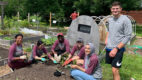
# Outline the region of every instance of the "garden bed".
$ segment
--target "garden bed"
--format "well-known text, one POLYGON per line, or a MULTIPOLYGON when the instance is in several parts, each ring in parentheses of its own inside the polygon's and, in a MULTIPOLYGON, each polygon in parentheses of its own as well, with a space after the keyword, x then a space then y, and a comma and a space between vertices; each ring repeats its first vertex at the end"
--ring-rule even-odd
MULTIPOLYGON (((4 45, 9 46, 14 42, 14 38, 13 40, 14 36, 14 35, 10 36, 6 36, 0 37, 0 45, 4 45), (7 39, 4 39, 5 38, 7 39)), ((25 36, 24 34, 23 42, 32 41, 36 41, 42 38, 45 38, 45 35, 40 35, 42 36, 38 35, 27 35, 25 36)))
POLYGON ((63 68, 58 64, 56 65, 54 64, 50 61, 49 60, 47 64, 40 63, 36 64, 34 64, 32 65, 27 67, 16 70, 11 74, 7 76, 5 76, 1 79, 0 80, 72 80, 74 79, 70 78, 70 71, 67 69, 63 68), (57 68, 63 71, 64 73, 65 71, 65 74, 59 77, 57 77, 53 75, 57 68))
POLYGON ((8 50, 0 47, 0 60, 8 57, 8 50))
POLYGON ((7 63, 6 65, 0 66, 0 78, 1 78, 12 73, 13 71, 8 65, 7 63))

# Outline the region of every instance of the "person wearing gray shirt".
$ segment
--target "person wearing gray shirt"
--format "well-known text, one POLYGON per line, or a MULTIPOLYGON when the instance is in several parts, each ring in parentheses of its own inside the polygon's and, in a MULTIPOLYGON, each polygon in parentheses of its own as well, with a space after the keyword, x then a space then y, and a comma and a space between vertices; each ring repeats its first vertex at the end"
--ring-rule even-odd
POLYGON ((132 26, 131 22, 127 16, 126 15, 122 15, 121 13, 122 9, 121 4, 118 2, 114 2, 111 7, 112 17, 109 18, 107 22, 108 22, 108 30, 105 42, 106 46, 106 63, 111 64, 112 66, 113 80, 120 80, 119 69, 121 67, 122 57, 123 59, 123 54, 125 50, 124 46, 127 44, 131 37, 132 31, 132 26))

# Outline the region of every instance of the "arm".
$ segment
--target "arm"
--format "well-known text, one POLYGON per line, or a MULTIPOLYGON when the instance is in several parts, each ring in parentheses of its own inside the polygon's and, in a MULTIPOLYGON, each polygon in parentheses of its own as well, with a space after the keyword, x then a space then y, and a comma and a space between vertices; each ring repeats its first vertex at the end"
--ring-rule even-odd
POLYGON ((68 41, 66 39, 65 43, 66 47, 66 52, 70 53, 70 46, 68 41))
POLYGON ((80 59, 84 59, 85 55, 85 47, 81 48, 81 49, 78 56, 79 56, 80 59))
POLYGON ((117 47, 119 48, 119 49, 124 47, 128 42, 131 38, 132 30, 132 25, 130 20, 128 19, 129 20, 125 20, 124 25, 124 33, 125 37, 123 39, 121 43, 120 41, 120 45, 119 43, 117 47))
POLYGON ((84 72, 85 72, 85 69, 77 65, 71 65, 71 68, 76 69, 78 69, 84 72))
POLYGON ((85 55, 85 47, 81 48, 81 49, 78 55, 79 56, 75 56, 71 59, 73 60, 82 59, 84 59, 85 55))
POLYGON ((78 12, 77 16, 79 16, 81 14, 78 12))
POLYGON ((105 45, 107 45, 108 38, 109 32, 106 33, 105 45))
POLYGON ((98 63, 98 59, 96 55, 94 56, 92 56, 90 60, 90 62, 88 66, 88 67, 89 68, 84 71, 88 74, 92 74, 92 73, 96 67, 98 63))
POLYGON ((70 53, 70 48, 69 43, 66 39, 64 43, 65 44, 66 50, 62 55, 67 54, 65 53, 70 53))
MULTIPOLYGON (((131 38, 132 30, 132 25, 129 19, 124 21, 124 26, 123 24, 124 28, 124 37, 122 41, 115 47, 118 47, 120 49, 124 47, 130 39, 131 38)), ((110 56, 113 57, 115 56, 118 50, 119 49, 115 48, 109 53, 111 53, 110 56)))
POLYGON ((69 60, 72 56, 70 53, 68 57, 66 60, 69 60))
POLYGON ((71 58, 74 54, 77 48, 77 47, 78 46, 74 45, 71 52, 68 57, 67 60, 71 58))
POLYGON ((77 47, 78 46, 74 45, 70 54, 73 56, 76 50, 77 50, 77 47))
POLYGON ((72 14, 71 13, 70 18, 72 18, 72 14))
POLYGON ((55 54, 57 53, 54 51, 56 46, 58 45, 58 40, 56 40, 51 49, 51 51, 55 54))
POLYGON ((41 58, 36 55, 37 46, 35 45, 33 49, 33 58, 38 59, 36 60, 41 60, 41 58))
POLYGON ((88 74, 92 74, 92 73, 96 67, 98 63, 98 59, 96 55, 93 55, 90 60, 90 62, 88 66, 88 69, 84 69, 84 68, 77 65, 71 65, 71 68, 76 69, 78 69, 88 74))
POLYGON ((46 55, 48 53, 46 49, 44 48, 46 47, 43 47, 43 51, 46 55))
POLYGON ((13 44, 10 48, 9 50, 9 54, 8 57, 10 61, 19 60, 21 58, 19 57, 14 57, 13 55, 15 51, 16 45, 13 44))

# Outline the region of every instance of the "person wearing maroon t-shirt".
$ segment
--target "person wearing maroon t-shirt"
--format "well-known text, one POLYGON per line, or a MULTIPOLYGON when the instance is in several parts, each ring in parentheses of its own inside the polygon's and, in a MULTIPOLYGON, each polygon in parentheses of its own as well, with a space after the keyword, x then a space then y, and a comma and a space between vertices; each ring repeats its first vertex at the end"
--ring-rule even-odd
POLYGON ((67 59, 68 61, 71 57, 73 60, 80 59, 84 59, 85 53, 85 48, 83 43, 83 39, 82 38, 78 38, 75 45, 73 46, 72 50, 67 59))
POLYGON ((98 57, 96 53, 95 54, 95 49, 93 44, 91 43, 89 43, 85 45, 85 57, 83 62, 82 63, 83 66, 79 65, 74 65, 73 63, 70 67, 72 68, 71 72, 71 76, 76 80, 101 80, 102 76, 102 72, 98 57))
POLYGON ((26 66, 32 63, 29 61, 27 61, 26 53, 24 53, 22 45, 23 35, 21 34, 17 34, 15 37, 15 41, 11 46, 9 50, 8 61, 9 68, 10 66, 14 71, 14 69, 18 69, 26 66))
POLYGON ((65 39, 63 33, 58 33, 57 36, 58 40, 56 40, 51 49, 51 50, 54 55, 54 59, 58 62, 60 61, 61 57, 62 56, 68 53, 70 53, 70 48, 69 41, 65 39))

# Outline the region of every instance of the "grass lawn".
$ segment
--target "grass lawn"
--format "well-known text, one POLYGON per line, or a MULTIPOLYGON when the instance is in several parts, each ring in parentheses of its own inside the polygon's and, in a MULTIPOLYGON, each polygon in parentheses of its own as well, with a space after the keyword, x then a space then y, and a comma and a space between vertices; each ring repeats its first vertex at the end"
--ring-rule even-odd
MULTIPOLYGON (((136 80, 142 80, 142 56, 130 54, 125 53, 123 57, 122 66, 120 69, 121 80, 130 80, 130 78, 134 78, 136 80)), ((111 69, 111 65, 107 64, 105 64, 105 61, 102 61, 101 66, 102 64, 103 76, 103 80, 113 80, 113 77, 111 69)))

